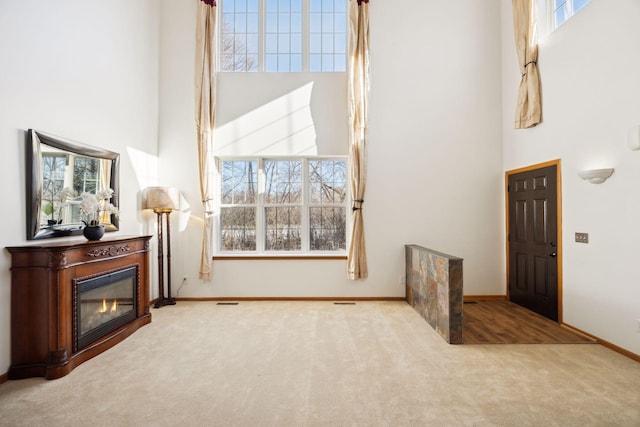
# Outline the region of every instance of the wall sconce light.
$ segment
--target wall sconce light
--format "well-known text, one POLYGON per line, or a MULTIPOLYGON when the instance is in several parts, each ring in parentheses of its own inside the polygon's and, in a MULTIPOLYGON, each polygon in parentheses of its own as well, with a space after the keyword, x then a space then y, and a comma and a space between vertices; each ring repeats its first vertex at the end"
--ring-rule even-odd
POLYGON ((176 300, 171 295, 171 273, 170 218, 169 218, 171 211, 179 209, 179 192, 176 188, 158 187, 148 187, 143 191, 142 198, 142 209, 151 209, 157 214, 158 242, 158 279, 159 293, 158 300, 154 303, 154 308, 159 308, 165 305, 176 305, 176 300), (164 259, 163 218, 166 222, 167 248, 167 297, 165 297, 164 288, 164 259))
POLYGON ((611 176, 614 171, 613 167, 608 169, 602 169, 584 170, 579 172, 578 175, 583 179, 593 184, 598 184, 602 183, 611 176))

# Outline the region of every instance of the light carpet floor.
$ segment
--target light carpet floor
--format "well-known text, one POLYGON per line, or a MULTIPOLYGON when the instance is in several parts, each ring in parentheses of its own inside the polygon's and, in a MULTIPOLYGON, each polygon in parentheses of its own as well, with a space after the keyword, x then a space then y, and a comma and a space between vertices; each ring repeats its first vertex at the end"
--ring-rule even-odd
POLYGON ((61 380, 27 379, 0 384, 0 425, 5 426, 640 426, 640 364, 599 345, 509 345, 487 346, 448 345, 410 306, 402 302, 359 302, 355 305, 335 305, 330 302, 241 302, 238 306, 218 305, 214 302, 183 302, 152 311, 153 321, 116 346, 75 369, 61 380))

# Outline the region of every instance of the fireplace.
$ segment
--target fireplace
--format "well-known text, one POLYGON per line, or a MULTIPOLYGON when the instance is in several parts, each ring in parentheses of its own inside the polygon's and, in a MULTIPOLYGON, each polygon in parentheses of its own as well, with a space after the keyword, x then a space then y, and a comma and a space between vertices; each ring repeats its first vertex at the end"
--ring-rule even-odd
POLYGON ((107 334, 135 319, 136 315, 137 300, 136 296, 137 266, 100 275, 95 277, 78 279, 74 280, 74 318, 73 322, 74 330, 74 351, 78 351, 107 334))
POLYGON ((152 320, 149 310, 149 236, 117 236, 106 236, 99 241, 63 240, 7 248, 12 255, 11 274, 11 363, 8 373, 9 380, 39 376, 54 380, 66 375, 79 365, 116 345, 152 320))

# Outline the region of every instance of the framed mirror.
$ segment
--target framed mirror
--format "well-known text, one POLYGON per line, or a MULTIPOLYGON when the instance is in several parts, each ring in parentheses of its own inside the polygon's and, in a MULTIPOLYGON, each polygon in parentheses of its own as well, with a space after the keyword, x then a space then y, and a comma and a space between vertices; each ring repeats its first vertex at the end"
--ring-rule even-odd
MULTIPOLYGON (((27 240, 33 240, 82 234, 83 223, 81 217, 80 204, 82 192, 96 193, 109 188, 115 190, 110 201, 115 207, 119 207, 119 154, 31 129, 28 129, 26 160, 26 180, 27 240)), ((117 214, 103 215, 100 221, 106 231, 117 231, 119 226, 117 214)))

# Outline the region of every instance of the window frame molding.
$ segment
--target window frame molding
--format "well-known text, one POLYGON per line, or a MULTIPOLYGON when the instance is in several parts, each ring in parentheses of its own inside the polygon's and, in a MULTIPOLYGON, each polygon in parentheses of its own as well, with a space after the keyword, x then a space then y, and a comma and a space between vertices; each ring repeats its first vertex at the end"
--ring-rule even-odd
POLYGON ((306 155, 230 156, 214 156, 215 174, 215 194, 214 225, 213 229, 214 237, 213 259, 220 260, 236 260, 293 259, 300 260, 329 259, 347 259, 350 240, 351 219, 350 210, 351 190, 349 182, 350 172, 350 160, 348 155, 306 155), (266 250, 266 219, 264 213, 264 209, 275 204, 265 202, 265 182, 264 163, 268 160, 302 160, 302 202, 298 205, 301 209, 301 243, 302 249, 298 251, 266 250), (345 249, 338 251, 330 251, 310 250, 310 221, 309 208, 315 206, 310 203, 309 198, 310 189, 308 175, 309 162, 314 160, 342 160, 346 162, 345 175, 345 198, 343 203, 345 211, 345 249), (252 251, 230 250, 221 250, 221 209, 232 205, 221 203, 222 177, 221 165, 223 161, 257 161, 257 190, 256 203, 236 206, 256 207, 256 249, 252 251))

